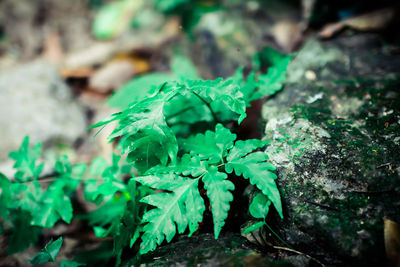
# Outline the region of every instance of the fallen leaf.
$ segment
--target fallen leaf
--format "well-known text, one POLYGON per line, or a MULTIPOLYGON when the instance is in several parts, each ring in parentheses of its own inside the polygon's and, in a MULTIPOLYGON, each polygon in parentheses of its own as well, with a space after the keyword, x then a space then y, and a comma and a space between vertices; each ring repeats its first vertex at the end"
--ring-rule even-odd
POLYGON ((360 31, 377 31, 386 29, 393 21, 398 11, 397 8, 391 7, 387 8, 360 15, 343 20, 336 23, 327 24, 319 33, 319 37, 324 38, 330 38, 342 30, 347 27, 360 31))
POLYGON ((120 55, 113 60, 109 62, 102 67, 93 74, 90 78, 89 83, 89 87, 96 91, 101 93, 105 93, 119 88, 128 81, 134 76, 144 73, 150 70, 149 64, 146 60, 134 57, 120 55))
POLYGON ((303 33, 300 24, 294 22, 286 21, 282 21, 275 24, 272 29, 272 35, 275 41, 279 46, 281 48, 286 52, 293 52, 303 41, 303 33))
POLYGON ((388 266, 395 267, 400 267, 400 225, 397 223, 393 221, 388 219, 384 219, 384 234, 385 244, 386 254, 388 261, 388 266))

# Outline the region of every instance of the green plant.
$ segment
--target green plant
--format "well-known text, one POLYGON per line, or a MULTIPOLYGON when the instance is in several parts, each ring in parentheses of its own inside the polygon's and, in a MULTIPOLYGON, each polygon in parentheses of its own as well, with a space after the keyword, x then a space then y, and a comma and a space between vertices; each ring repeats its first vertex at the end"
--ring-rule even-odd
MULTIPOLYGON (((240 69, 232 78, 209 81, 198 79, 185 79, 183 75, 178 73, 178 80, 147 88, 142 96, 135 98, 127 108, 92 126, 91 128, 102 127, 113 121, 119 121, 109 138, 118 142, 118 148, 127 158, 121 164, 121 156, 113 155, 111 165, 104 158, 96 157, 88 167, 84 164, 71 164, 66 156, 60 156, 53 166, 54 172, 42 177, 43 164, 39 163, 41 148, 40 143, 29 149, 29 139, 25 138, 19 150, 9 154, 15 161, 16 174, 12 180, 0 174, 0 211, 5 233, 11 235, 8 250, 8 254, 23 250, 31 243, 35 243, 43 228, 52 228, 59 220, 69 224, 73 218, 86 220, 98 238, 111 237, 113 241, 113 253, 105 257, 116 256, 118 266, 124 248, 131 247, 141 239, 140 254, 153 250, 165 240, 169 243, 176 233, 194 235, 203 221, 203 213, 207 210, 213 214, 214 238, 218 238, 228 216, 237 180, 244 179, 255 186, 257 193, 249 207, 250 213, 254 218, 265 220, 271 203, 282 218, 282 208, 279 192, 274 181, 276 177, 265 153, 259 150, 269 143, 259 140, 238 140, 232 131, 246 116, 246 108, 251 105, 251 101, 274 93, 282 88, 285 73, 290 57, 274 53, 275 58, 267 74, 258 74, 255 70, 245 79, 240 69), (87 214, 74 214, 74 194, 81 183, 85 200, 94 203, 98 208, 87 214), (205 206, 206 198, 210 204, 210 209, 205 206)), ((62 238, 48 244, 31 262, 36 263, 47 261, 55 262, 62 238)), ((259 222, 244 230, 249 231, 263 226, 264 222, 259 222)), ((191 68, 192 78, 196 78, 196 70, 191 68)))

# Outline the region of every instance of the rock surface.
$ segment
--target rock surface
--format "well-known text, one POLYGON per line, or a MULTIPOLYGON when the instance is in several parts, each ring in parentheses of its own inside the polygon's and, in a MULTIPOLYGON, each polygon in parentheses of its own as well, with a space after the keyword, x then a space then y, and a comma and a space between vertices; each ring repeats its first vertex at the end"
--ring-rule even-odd
MULTIPOLYGON (((216 241, 212 234, 202 234, 188 238, 182 238, 178 241, 161 247, 154 252, 146 255, 141 259, 141 266, 202 266, 206 267, 221 266, 256 266, 260 267, 265 266, 275 266, 288 267, 293 265, 287 262, 275 261, 270 260, 248 247, 244 238, 238 235, 228 234, 221 236, 216 241)), ((129 262, 124 266, 137 266, 136 262, 129 262)))
POLYGON ((23 65, 19 67, 0 74, 0 152, 0 160, 5 160, 9 152, 18 148, 24 136, 29 135, 31 139, 31 143, 42 142, 46 142, 59 140, 71 144, 84 135, 87 127, 84 111, 72 98, 71 92, 59 76, 55 68, 44 62, 39 61, 23 65))
POLYGON ((294 247, 321 260, 328 265, 367 265, 375 266, 384 265, 386 260, 384 242, 384 217, 400 223, 400 104, 400 56, 392 53, 389 46, 385 46, 379 36, 372 34, 361 34, 350 36, 344 36, 331 41, 320 42, 311 38, 299 52, 289 67, 287 84, 283 91, 265 102, 263 109, 263 118, 266 124, 264 139, 273 141, 266 151, 271 160, 278 168, 278 181, 285 208, 285 221, 276 223, 282 237, 294 247))

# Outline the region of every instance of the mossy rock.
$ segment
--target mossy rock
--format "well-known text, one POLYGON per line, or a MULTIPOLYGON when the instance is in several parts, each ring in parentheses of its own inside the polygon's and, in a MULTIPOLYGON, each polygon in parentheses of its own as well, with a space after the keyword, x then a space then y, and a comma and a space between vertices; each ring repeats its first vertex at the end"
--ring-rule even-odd
POLYGON ((280 233, 292 246, 312 255, 330 265, 351 265, 355 264, 372 265, 384 264, 386 259, 384 244, 384 217, 400 223, 400 90, 400 57, 392 54, 377 34, 360 34, 341 37, 331 41, 322 42, 312 39, 305 44, 289 67, 287 84, 282 92, 265 102, 263 109, 263 118, 266 125, 264 138, 273 141, 266 151, 271 160, 278 168, 278 181, 286 212, 280 233))

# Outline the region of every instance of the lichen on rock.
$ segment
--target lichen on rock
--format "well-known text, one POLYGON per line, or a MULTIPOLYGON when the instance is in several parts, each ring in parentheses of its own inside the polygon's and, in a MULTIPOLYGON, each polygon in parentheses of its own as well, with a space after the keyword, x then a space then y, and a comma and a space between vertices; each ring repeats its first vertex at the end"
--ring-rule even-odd
POLYGON ((380 36, 372 34, 361 34, 352 36, 346 36, 330 41, 322 42, 311 40, 301 49, 288 69, 288 81, 283 91, 265 102, 262 114, 266 125, 264 139, 272 141, 265 151, 270 159, 278 168, 278 181, 287 215, 281 225, 280 233, 293 246, 322 259, 328 264, 378 264, 385 261, 383 238, 383 218, 387 217, 400 222, 400 195, 399 156, 400 108, 396 101, 400 96, 397 88, 400 84, 400 59, 396 57, 388 57, 379 41, 380 36), (314 79, 309 79, 304 73, 308 70, 315 73, 314 79))

